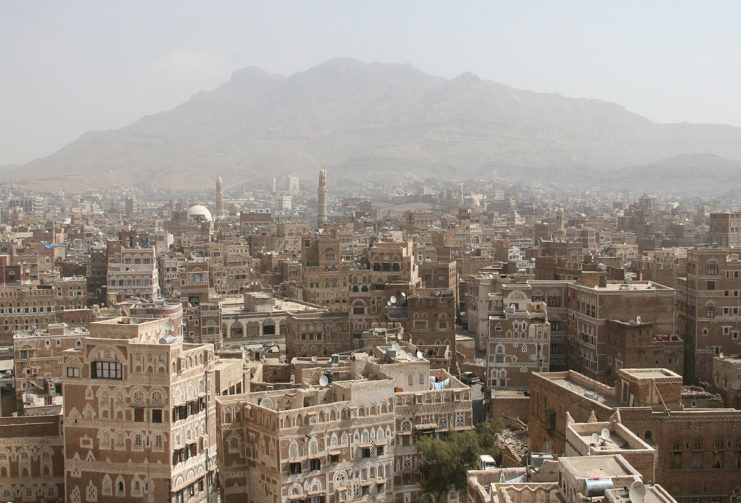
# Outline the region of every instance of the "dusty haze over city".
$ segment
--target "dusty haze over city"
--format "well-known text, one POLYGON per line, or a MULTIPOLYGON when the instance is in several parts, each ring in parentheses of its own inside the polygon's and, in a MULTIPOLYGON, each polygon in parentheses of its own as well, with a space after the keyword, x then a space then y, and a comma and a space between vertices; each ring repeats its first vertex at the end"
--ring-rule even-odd
POLYGON ((740 50, 734 24, 741 10, 737 2, 622 2, 613 4, 589 2, 376 2, 174 2, 74 2, 5 2, 0 17, 0 59, 5 67, 0 89, 0 164, 7 179, 72 174, 75 184, 97 169, 145 171, 160 171, 203 161, 218 171, 254 174, 268 168, 295 174, 320 166, 367 170, 367 165, 398 171, 400 166, 428 169, 436 176, 449 169, 476 176, 496 168, 587 168, 598 171, 660 163, 677 156, 711 154, 709 162, 693 162, 700 169, 726 169, 741 157, 738 129, 679 126, 655 127, 653 123, 741 125, 740 50), (248 67, 287 77, 293 85, 288 93, 270 88, 271 115, 246 105, 259 97, 245 88, 239 96, 223 96, 228 81, 249 72, 248 67), (419 71, 415 76, 408 66, 376 69, 345 68, 354 90, 340 89, 342 77, 328 73, 302 86, 301 75, 340 56, 362 62, 410 65, 419 71), (457 80, 469 75, 489 84, 446 90, 453 95, 419 96, 433 86, 434 76, 457 80), (215 94, 254 128, 252 132, 238 131, 245 124, 220 115, 215 103, 192 104, 205 92, 215 94), (201 117, 213 114, 205 124, 181 113, 175 125, 157 115, 184 105, 201 117), (357 105, 372 113, 342 120, 338 116, 357 105), (371 133, 362 146, 347 137, 348 130, 371 133), (13 168, 56 153, 30 170, 13 168), (393 108, 393 116, 367 102, 367 97, 393 108), (331 153, 321 147, 323 140, 339 147, 331 153), (128 130, 145 142, 132 141, 126 138, 128 130), (156 122, 151 129, 140 122, 143 117, 156 122), (419 106, 427 108, 428 116, 419 116, 419 106), (548 93, 535 96, 515 89, 548 93), (307 108, 306 97, 320 107, 307 108), (401 133, 398 143, 388 140, 401 133))
POLYGON ((727 1, 397 1, 381 0, 159 1, 6 0, 0 8, 0 503, 741 503, 741 86, 740 3, 727 1))

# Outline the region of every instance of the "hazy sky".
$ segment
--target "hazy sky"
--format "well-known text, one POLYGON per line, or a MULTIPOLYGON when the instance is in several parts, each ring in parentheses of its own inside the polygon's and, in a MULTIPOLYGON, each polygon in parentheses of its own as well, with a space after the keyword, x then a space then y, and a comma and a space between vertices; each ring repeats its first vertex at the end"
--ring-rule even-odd
POLYGON ((519 88, 615 101, 630 110, 660 122, 708 122, 741 125, 741 3, 737 1, 624 0, 546 1, 382 1, 298 1, 264 0, 207 1, 3 0, 0 4, 0 164, 21 163, 49 154, 91 129, 116 129, 148 114, 170 109, 200 90, 210 90, 229 78, 233 70, 252 65, 287 76, 337 56, 349 56, 365 62, 410 63, 428 73, 450 77, 469 71, 479 76, 519 88))

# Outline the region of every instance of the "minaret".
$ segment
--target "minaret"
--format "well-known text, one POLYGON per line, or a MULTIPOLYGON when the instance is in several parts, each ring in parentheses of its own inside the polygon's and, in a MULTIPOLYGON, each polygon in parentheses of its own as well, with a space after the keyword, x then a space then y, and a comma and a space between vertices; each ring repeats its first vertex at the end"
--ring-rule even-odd
POLYGON ((322 229, 327 222, 327 196, 326 173, 326 169, 321 169, 319 173, 318 198, 318 206, 317 210, 318 222, 318 227, 322 229))
POLYGON ((459 193, 458 197, 459 201, 459 206, 463 207, 464 205, 464 183, 460 183, 459 186, 459 193))
POLYGON ((215 215, 217 219, 223 219, 224 215, 223 185, 221 177, 217 177, 216 182, 216 192, 215 196, 216 202, 216 215, 215 215))
POLYGON ((559 207, 556 212, 556 229, 553 235, 553 240, 559 242, 566 242, 565 236, 564 219, 564 212, 563 208, 559 207))

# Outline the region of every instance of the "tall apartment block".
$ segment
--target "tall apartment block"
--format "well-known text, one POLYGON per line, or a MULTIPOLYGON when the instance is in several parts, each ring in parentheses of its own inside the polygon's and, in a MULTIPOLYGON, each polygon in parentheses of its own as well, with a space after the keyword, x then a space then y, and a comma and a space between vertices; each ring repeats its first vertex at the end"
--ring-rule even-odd
POLYGON ((141 320, 122 317, 90 324, 90 337, 83 338, 81 345, 64 352, 64 428, 66 501, 74 503, 97 501, 129 501, 182 503, 213 501, 216 465, 214 378, 214 353, 212 344, 186 344, 175 332, 173 324, 168 318, 141 320))
POLYGON ((741 246, 741 213, 711 213, 709 217, 709 229, 708 238, 710 244, 726 247, 737 247, 741 246))
POLYGON ((123 241, 108 241, 107 296, 110 302, 116 302, 127 299, 136 298, 147 300, 154 300, 159 294, 160 290, 155 248, 151 247, 141 247, 136 244, 130 247, 125 245, 123 241))
POLYGON ((687 268, 687 277, 677 279, 677 327, 686 343, 684 381, 691 384, 698 380, 712 382, 712 358, 723 353, 730 355, 741 353, 741 341, 739 337, 741 330, 741 261, 739 254, 727 248, 699 248, 688 251, 687 268))

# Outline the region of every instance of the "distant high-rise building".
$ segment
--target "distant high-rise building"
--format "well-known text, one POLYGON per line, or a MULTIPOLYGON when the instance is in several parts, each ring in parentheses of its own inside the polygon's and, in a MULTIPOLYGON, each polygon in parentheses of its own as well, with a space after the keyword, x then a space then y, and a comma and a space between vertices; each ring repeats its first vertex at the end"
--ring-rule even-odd
POLYGON ((131 218, 133 215, 135 211, 135 201, 133 197, 127 197, 125 201, 125 212, 127 217, 131 218))
POLYGON ((18 207, 22 208, 25 215, 41 216, 43 214, 45 207, 44 198, 40 196, 23 196, 21 197, 14 197, 8 200, 7 207, 10 208, 18 207))
POLYGON ((321 169, 319 173, 318 200, 318 209, 317 213, 318 219, 318 225, 321 229, 327 222, 327 196, 326 173, 326 169, 321 169))
POLYGON ((216 193, 215 197, 216 201, 216 218, 220 219, 224 217, 224 211, 223 188, 223 183, 221 177, 217 177, 216 182, 216 193))
POLYGON ((273 177, 272 182, 272 189, 273 193, 287 195, 298 195, 300 188, 300 179, 296 176, 284 176, 280 177, 273 177))

